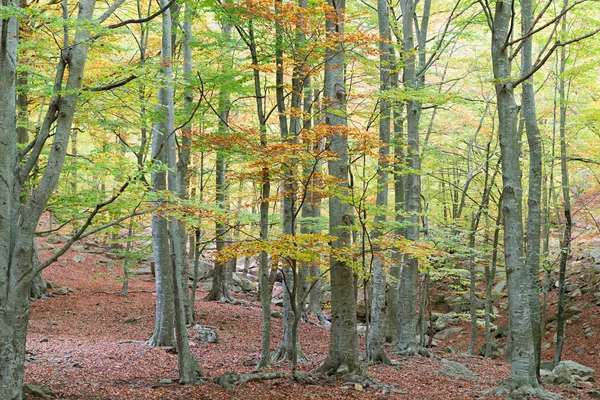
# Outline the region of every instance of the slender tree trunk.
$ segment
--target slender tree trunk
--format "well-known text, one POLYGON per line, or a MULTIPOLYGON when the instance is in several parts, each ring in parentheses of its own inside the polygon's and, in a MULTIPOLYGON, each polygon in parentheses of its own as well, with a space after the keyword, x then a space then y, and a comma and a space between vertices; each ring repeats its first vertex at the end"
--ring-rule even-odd
MULTIPOLYGON (((227 287, 228 263, 215 260, 213 279, 211 290, 205 299, 208 300, 222 302, 232 302, 233 300, 229 294, 227 287)), ((221 211, 225 212, 226 208, 228 184, 226 179, 227 167, 227 161, 224 149, 218 149, 215 169, 216 187, 216 203, 221 211)), ((220 117, 218 123, 218 135, 223 138, 226 137, 228 128, 227 124, 230 107, 230 96, 226 82, 220 87, 219 102, 219 109, 220 117)), ((227 230, 226 224, 217 219, 215 230, 217 251, 221 251, 225 247, 227 230)), ((222 27, 223 38, 227 42, 231 41, 231 36, 232 26, 223 22, 222 27)), ((224 71, 230 67, 225 63, 230 57, 224 58, 222 67, 224 71)))
MULTIPOLYGON (((151 346, 171 346, 175 344, 173 332, 174 327, 173 290, 173 281, 171 272, 167 226, 167 219, 159 213, 153 213, 152 218, 152 240, 155 270, 156 294, 155 328, 152 336, 147 343, 151 346)), ((152 159, 165 164, 167 160, 166 142, 166 127, 164 122, 160 121, 153 126, 152 145, 152 159)), ((159 193, 167 188, 166 170, 152 173, 152 182, 153 190, 159 193)), ((159 88, 159 101, 160 105, 165 105, 165 88, 159 88)), ((160 198, 155 205, 160 206, 160 198)))
POLYGON ((498 201, 498 212, 495 224, 492 246, 492 254, 491 263, 489 268, 486 263, 486 281, 485 304, 485 351, 484 356, 487 358, 491 358, 492 347, 491 326, 491 320, 490 316, 493 304, 492 299, 492 290, 496 274, 500 228, 502 221, 502 196, 498 201))
MULTIPOLYGON (((408 165, 411 171, 406 178, 407 191, 406 208, 409 223, 406 228, 405 237, 413 241, 419 241, 419 220, 421 193, 420 171, 421 165, 419 143, 419 124, 421 113, 421 103, 416 100, 409 100, 406 105, 407 109, 407 157, 408 165)), ((396 346, 398 351, 408 353, 418 352, 419 346, 415 338, 418 316, 416 310, 417 303, 418 259, 407 256, 401 273, 396 346)), ((412 0, 401 0, 403 26, 404 50, 405 57, 403 71, 403 81, 406 89, 415 91, 419 89, 421 77, 417 76, 417 60, 415 56, 415 43, 414 22, 416 18, 416 3, 412 0)), ((426 30, 430 1, 426 0, 423 15, 423 23, 425 30, 421 27, 420 35, 426 35, 426 30)), ((420 52, 425 52, 423 40, 419 40, 420 52)))
MULTIPOLYGON (((270 274, 271 270, 268 255, 264 250, 259 254, 259 294, 262 312, 261 341, 261 355, 258 367, 260 369, 268 369, 270 365, 271 352, 270 345, 271 323, 271 299, 272 287, 270 281, 270 274)), ((248 30, 248 40, 247 44, 251 55, 251 59, 253 67, 253 75, 256 106, 256 111, 259 124, 260 138, 261 148, 266 149, 268 143, 267 139, 266 118, 264 108, 260 72, 253 25, 252 20, 250 20, 248 30)), ((260 240, 265 242, 268 238, 269 228, 269 208, 270 186, 270 176, 268 164, 265 163, 261 170, 260 240)))
MULTIPOLYGON (((378 0, 378 12, 380 63, 380 107, 379 138, 382 144, 379 150, 376 204, 379 213, 375 216, 375 225, 371 240, 375 242, 382 234, 382 230, 386 220, 388 200, 388 161, 391 130, 391 108, 390 103, 385 97, 391 86, 390 79, 391 71, 389 48, 391 39, 388 6, 386 0, 378 0)), ((389 363, 384 348, 386 333, 386 272, 384 267, 382 254, 377 254, 380 249, 375 245, 374 254, 371 305, 371 323, 367 339, 367 358, 370 363, 389 363)))
MULTIPOLYGON (((539 369, 541 353, 541 341, 539 285, 541 230, 541 196, 542 174, 542 154, 540 133, 538 128, 533 81, 533 77, 523 82, 522 93, 521 112, 525 122, 525 127, 529 149, 529 180, 527 204, 528 208, 526 242, 526 267, 530 286, 529 293, 529 300, 536 358, 536 371, 539 379, 539 369)), ((529 35, 524 39, 521 52, 522 56, 521 74, 530 74, 532 69, 532 53, 533 35, 529 35)), ((533 0, 521 0, 522 34, 524 37, 531 28, 533 21, 533 0)))
MULTIPOLYGON (((557 340, 554 357, 554 364, 557 365, 561 359, 564 340, 565 319, 564 315, 565 301, 565 290, 566 270, 570 247, 572 225, 571 206, 569 188, 569 179, 567 163, 566 130, 566 122, 567 100, 565 90, 565 80, 564 75, 566 64, 566 49, 563 47, 560 54, 560 61, 559 104, 560 114, 559 126, 560 138, 561 182, 563 198, 563 209, 565 220, 564 232, 561 244, 561 252, 559 270, 559 284, 557 330, 557 340)), ((566 18, 563 16, 562 27, 563 34, 566 33, 566 18)))
MULTIPOLYGON (((194 101, 192 88, 193 82, 193 64, 191 42, 192 44, 192 22, 194 11, 193 5, 189 3, 185 4, 184 19, 182 27, 183 39, 183 70, 185 82, 184 93, 184 111, 186 116, 193 114, 194 101)), ((189 175, 189 170, 191 155, 190 151, 191 145, 191 133, 192 127, 190 122, 183 127, 178 150, 177 171, 177 183, 179 198, 183 200, 188 199, 189 175)), ((188 235, 184 226, 180 225, 178 234, 179 234, 180 251, 179 258, 181 261, 181 280, 182 282, 181 293, 184 305, 186 325, 191 325, 194 319, 193 315, 194 302, 192 304, 188 289, 189 277, 188 256, 186 246, 188 235)), ((194 247, 190 247, 190 254, 194 253, 194 247)))

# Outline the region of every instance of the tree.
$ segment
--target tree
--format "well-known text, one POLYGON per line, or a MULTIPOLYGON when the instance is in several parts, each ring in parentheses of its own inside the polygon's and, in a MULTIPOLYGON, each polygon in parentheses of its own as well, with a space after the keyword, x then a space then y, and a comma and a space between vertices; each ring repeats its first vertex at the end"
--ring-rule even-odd
MULTIPOLYGON (((325 124, 332 134, 327 145, 333 156, 328 163, 329 174, 337 181, 334 194, 329 201, 329 225, 330 233, 335 239, 331 244, 333 251, 348 249, 351 243, 352 209, 347 200, 348 186, 348 159, 346 101, 346 94, 344 68, 344 49, 343 40, 345 17, 345 1, 328 0, 328 8, 326 12, 326 29, 328 46, 325 55, 324 100, 324 111, 325 124)), ((359 375, 361 371, 358 361, 358 343, 356 323, 356 306, 354 294, 354 279, 352 270, 343 258, 334 254, 330 259, 332 321, 330 345, 327 358, 317 371, 328 374, 338 373, 348 378, 359 375)))
MULTIPOLYGON (((379 138, 380 142, 378 165, 377 192, 376 203, 379 212, 375 217, 375 229, 372 234, 372 240, 375 240, 382 235, 381 226, 385 223, 388 199, 388 185, 389 147, 391 131, 391 109, 389 100, 385 97, 391 86, 390 43, 391 39, 388 6, 386 0, 378 0, 378 19, 380 40, 379 44, 380 54, 380 92, 381 96, 380 103, 379 138)), ((373 289, 371 309, 372 313, 372 323, 369 330, 367 355, 370 362, 375 363, 380 362, 389 363, 384 348, 386 333, 386 274, 381 256, 375 255, 375 260, 373 264, 373 289)))
POLYGON ((19 150, 17 146, 16 96, 17 54, 19 43, 18 32, 19 28, 18 1, 9 1, 1 19, 0 56, 0 96, 3 106, 0 111, 0 193, 0 335, 0 398, 11 400, 22 398, 21 388, 23 380, 27 326, 29 314, 29 293, 31 283, 35 275, 49 264, 43 263, 35 267, 34 258, 34 237, 37 224, 58 181, 64 161, 80 90, 89 48, 91 35, 88 24, 93 23, 95 0, 83 0, 79 7, 77 28, 73 37, 65 34, 62 52, 56 68, 52 99, 46 109, 46 114, 38 135, 24 150, 19 150), (51 131, 53 135, 51 150, 40 181, 33 189, 28 199, 21 204, 21 195, 30 184, 31 172, 36 165, 44 146, 51 136, 51 131))

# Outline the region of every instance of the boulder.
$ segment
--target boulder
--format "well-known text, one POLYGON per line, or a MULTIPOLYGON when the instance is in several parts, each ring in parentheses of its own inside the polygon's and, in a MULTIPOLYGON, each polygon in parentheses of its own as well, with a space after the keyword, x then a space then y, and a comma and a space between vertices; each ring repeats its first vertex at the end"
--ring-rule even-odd
POLYGON ((551 373, 548 377, 548 382, 554 384, 561 385, 565 385, 574 383, 573 377, 568 367, 559 363, 559 365, 553 369, 551 373))
POLYGON ((443 376, 456 377, 461 379, 465 379, 473 381, 478 381, 478 377, 474 374, 465 366, 459 363, 447 360, 442 360, 442 365, 438 373, 438 376, 443 376))
POLYGON ((461 327, 451 327, 453 328, 448 328, 436 333, 433 337, 437 340, 444 340, 448 338, 459 334, 465 328, 461 327))
POLYGON ((593 258, 593 259, 596 264, 600 264, 600 248, 595 248, 590 251, 590 257, 593 258))
POLYGON ((438 314, 436 320, 435 318, 434 327, 436 331, 440 331, 447 328, 450 325, 460 325, 461 321, 460 316, 454 312, 443 314, 438 314))
POLYGON ((203 344, 210 343, 216 343, 218 340, 218 336, 217 332, 210 328, 198 325, 197 325, 193 328, 198 329, 198 331, 195 337, 199 342, 203 344))
POLYGON ((57 295, 66 295, 74 291, 70 288, 65 286, 61 286, 59 287, 54 287, 53 289, 53 293, 57 295))
POLYGON ((594 378, 595 374, 595 370, 591 368, 570 360, 566 360, 560 362, 557 367, 562 366, 567 367, 570 372, 573 375, 580 377, 584 380, 586 380, 582 378, 594 378))

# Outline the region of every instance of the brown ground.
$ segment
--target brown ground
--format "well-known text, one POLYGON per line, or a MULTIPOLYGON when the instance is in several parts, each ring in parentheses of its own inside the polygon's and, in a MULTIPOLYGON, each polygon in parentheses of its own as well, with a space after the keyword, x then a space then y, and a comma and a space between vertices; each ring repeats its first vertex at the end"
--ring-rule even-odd
MULTIPOLYGON (((219 343, 193 346, 208 378, 203 385, 158 384, 161 378, 177 378, 176 356, 160 348, 149 348, 143 344, 153 332, 154 297, 152 276, 142 275, 130 281, 130 297, 117 296, 121 283, 114 281, 121 273, 121 267, 111 267, 98 262, 102 255, 87 253, 76 253, 71 250, 59 261, 46 270, 44 278, 75 289, 72 294, 33 302, 28 339, 29 360, 26 364, 25 380, 30 383, 50 386, 61 398, 78 399, 340 399, 461 399, 492 398, 481 395, 481 391, 498 385, 507 375, 509 366, 500 360, 490 360, 438 352, 434 359, 416 357, 408 358, 391 357, 401 362, 398 367, 372 366, 368 368, 368 376, 398 392, 385 395, 368 387, 364 392, 338 382, 321 386, 296 384, 289 378, 249 384, 232 390, 226 390, 213 383, 211 378, 230 370, 245 373, 252 371, 253 366, 244 366, 244 362, 258 357, 260 350, 260 335, 261 311, 256 299, 242 295, 243 305, 225 305, 201 300, 207 292, 204 286, 194 307, 200 315, 199 323, 217 328, 220 338, 219 343), (443 357, 454 359, 466 365, 481 378, 476 382, 436 376, 443 357), (86 259, 78 264, 72 261, 77 254, 86 259)), ((572 359, 600 371, 598 338, 584 340, 582 324, 586 323, 598 330, 600 326, 595 306, 585 307, 584 317, 568 328, 564 359, 572 359), (585 354, 576 355, 573 350, 585 342, 585 354)), ((303 350, 312 361, 302 366, 303 371, 313 369, 325 359, 328 343, 329 330, 304 322, 300 327, 303 350)), ((553 386, 549 390, 560 392, 567 398, 586 398, 586 388, 578 389, 553 386)), ((273 319, 272 345, 277 346, 281 333, 281 320, 273 319)), ((445 344, 467 347, 465 334, 445 344)), ((288 363, 273 365, 273 370, 288 372, 288 363)), ((545 352, 545 359, 551 358, 553 348, 545 352)), ((42 250, 42 260, 50 254, 50 250, 42 250)))

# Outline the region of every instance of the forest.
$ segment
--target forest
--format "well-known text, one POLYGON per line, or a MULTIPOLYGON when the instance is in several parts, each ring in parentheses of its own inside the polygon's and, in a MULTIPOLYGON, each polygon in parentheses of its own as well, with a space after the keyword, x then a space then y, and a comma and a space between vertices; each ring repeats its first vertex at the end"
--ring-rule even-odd
POLYGON ((3 0, 0 9, 0 263, 0 400, 51 398, 84 399, 286 399, 290 398, 411 399, 600 399, 594 371, 600 367, 600 100, 599 95, 600 3, 590 0, 161 0, 3 0))

